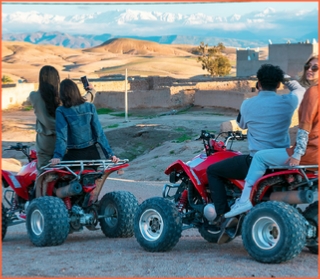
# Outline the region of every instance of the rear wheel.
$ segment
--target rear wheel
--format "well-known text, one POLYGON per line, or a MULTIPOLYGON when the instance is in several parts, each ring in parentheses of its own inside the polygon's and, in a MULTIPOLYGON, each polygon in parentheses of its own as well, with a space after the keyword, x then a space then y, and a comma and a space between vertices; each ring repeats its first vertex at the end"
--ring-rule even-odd
POLYGON ((111 238, 122 237, 132 237, 133 233, 134 219, 135 213, 138 207, 138 201, 132 193, 125 191, 118 191, 105 194, 99 203, 99 216, 104 216, 100 218, 100 225, 103 232, 106 236, 111 238))
POLYGON ((182 220, 176 206, 170 201, 166 199, 158 197, 154 197, 146 200, 140 205, 135 216, 134 229, 135 236, 138 242, 146 251, 153 252, 163 252, 171 250, 178 242, 182 231, 182 220))
POLYGON ((2 240, 3 240, 6 234, 8 225, 8 221, 7 210, 2 203, 2 240))
POLYGON ((63 202, 60 198, 45 196, 33 200, 27 209, 27 215, 26 224, 28 233, 30 240, 34 245, 39 247, 50 246, 54 246, 59 245, 63 243, 67 237, 69 232, 69 223, 68 212, 63 202))
POLYGON ((303 215, 315 231, 314 232, 315 237, 307 238, 307 242, 306 246, 310 251, 311 253, 318 254, 318 200, 307 207, 305 211, 304 210, 303 215))
POLYGON ((291 259, 300 253, 305 245, 306 237, 306 227, 304 217, 294 207, 282 202, 272 201, 259 204, 252 208, 245 218, 242 227, 242 236, 244 247, 255 260, 265 263, 280 263, 291 259))

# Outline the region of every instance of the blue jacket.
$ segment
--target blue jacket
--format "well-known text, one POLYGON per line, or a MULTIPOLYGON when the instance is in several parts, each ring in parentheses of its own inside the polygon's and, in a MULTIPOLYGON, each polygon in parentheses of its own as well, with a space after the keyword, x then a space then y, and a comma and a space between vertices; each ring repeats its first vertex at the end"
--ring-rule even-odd
POLYGON ((64 155, 67 149, 80 149, 88 147, 98 143, 101 147, 106 157, 108 158, 114 155, 110 147, 107 139, 100 124, 96 110, 94 105, 86 102, 80 105, 68 108, 61 106, 56 109, 56 144, 53 158, 62 158, 64 155))

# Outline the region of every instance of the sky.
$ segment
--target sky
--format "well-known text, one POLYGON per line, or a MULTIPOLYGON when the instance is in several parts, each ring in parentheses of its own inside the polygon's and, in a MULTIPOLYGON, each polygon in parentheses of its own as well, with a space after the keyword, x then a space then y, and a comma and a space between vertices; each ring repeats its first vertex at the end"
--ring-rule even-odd
POLYGON ((196 13, 212 13, 216 16, 229 16, 234 14, 238 14, 242 15, 254 11, 263 9, 268 7, 272 7, 279 11, 280 10, 298 10, 313 10, 318 8, 318 2, 309 2, 302 1, 298 2, 267 2, 217 3, 203 3, 197 4, 184 3, 178 4, 169 2, 165 4, 153 3, 119 3, 115 4, 114 2, 96 3, 89 2, 88 4, 69 3, 67 4, 51 3, 41 4, 32 2, 28 3, 2 3, 2 13, 10 14, 18 11, 22 12, 35 11, 42 13, 47 13, 65 16, 78 14, 80 12, 92 13, 102 11, 104 12, 110 10, 121 9, 119 10, 128 9, 150 11, 169 12, 180 13, 186 15, 196 13), (48 5, 51 7, 48 9, 48 5))

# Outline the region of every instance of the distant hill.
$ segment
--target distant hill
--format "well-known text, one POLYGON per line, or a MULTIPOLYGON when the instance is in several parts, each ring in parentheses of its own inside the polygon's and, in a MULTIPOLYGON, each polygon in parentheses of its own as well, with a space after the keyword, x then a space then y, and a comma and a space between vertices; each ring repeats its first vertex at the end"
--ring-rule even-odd
MULTIPOLYGON (((58 32, 44 32, 26 33, 16 34, 10 33, 2 35, 2 41, 16 41, 27 42, 39 45, 52 45, 78 49, 88 48, 98 46, 110 39, 126 38, 154 42, 161 44, 175 44, 198 45, 202 42, 208 43, 210 45, 216 45, 221 42, 226 46, 239 47, 259 47, 267 44, 267 41, 257 38, 245 40, 240 38, 240 34, 235 32, 234 35, 239 37, 237 38, 227 37, 227 34, 223 35, 223 32, 214 31, 211 34, 198 36, 184 35, 153 36, 114 36, 110 34, 93 35, 73 34, 74 35, 58 32)), ((250 38, 249 34, 241 34, 247 38, 250 38)))
POLYGON ((161 55, 170 56, 189 56, 192 54, 187 51, 179 49, 169 45, 161 45, 161 44, 149 41, 125 38, 121 38, 117 39, 111 39, 98 46, 93 48, 87 49, 84 51, 99 52, 106 52, 135 55, 148 55, 163 56, 161 55))
POLYGON ((87 48, 99 45, 112 37, 112 34, 90 35, 74 35, 58 32, 37 32, 33 33, 27 33, 15 34, 11 33, 2 35, 2 41, 15 41, 26 42, 39 45, 48 45, 61 46, 69 48, 87 48))
MULTIPOLYGON (((94 79, 111 75, 124 75, 127 68, 130 76, 168 76, 176 78, 190 78, 196 76, 207 75, 206 71, 202 70, 201 64, 197 62, 197 56, 193 53, 197 46, 185 45, 166 45, 148 41, 133 39, 123 38, 121 39, 113 39, 105 41, 98 46, 81 49, 66 48, 61 46, 45 45, 37 45, 25 42, 14 42, 2 41, 2 74, 10 76, 15 81, 22 79, 31 82, 37 82, 40 68, 44 65, 48 64, 56 67, 60 74, 61 78, 79 78, 84 75, 94 79)), ((227 47, 224 54, 229 58, 233 66, 232 74, 235 74, 236 48, 231 47, 227 47)))

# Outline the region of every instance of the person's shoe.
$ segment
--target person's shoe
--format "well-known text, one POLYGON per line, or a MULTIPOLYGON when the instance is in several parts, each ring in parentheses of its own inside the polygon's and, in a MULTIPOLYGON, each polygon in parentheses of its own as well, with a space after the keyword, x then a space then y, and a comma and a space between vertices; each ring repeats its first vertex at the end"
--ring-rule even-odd
POLYGON ((236 205, 238 202, 239 204, 240 198, 238 198, 234 201, 236 202, 232 205, 231 205, 230 209, 232 210, 236 205))
POLYGON ((231 210, 224 215, 226 219, 227 218, 228 218, 236 216, 249 210, 253 207, 252 202, 251 204, 250 200, 246 200, 248 201, 241 203, 243 202, 236 201, 235 205, 231 208, 231 210))

